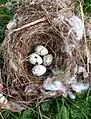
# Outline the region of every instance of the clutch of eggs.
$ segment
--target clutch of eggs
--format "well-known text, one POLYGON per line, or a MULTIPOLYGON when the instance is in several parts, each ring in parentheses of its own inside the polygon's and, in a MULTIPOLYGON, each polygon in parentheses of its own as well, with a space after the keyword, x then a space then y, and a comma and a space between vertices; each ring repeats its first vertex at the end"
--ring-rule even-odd
POLYGON ((34 65, 35 65, 32 69, 32 73, 37 76, 41 76, 45 73, 47 69, 46 66, 50 66, 52 64, 53 58, 52 54, 48 54, 48 49, 42 45, 37 45, 34 50, 35 52, 30 55, 29 58, 29 62, 34 65))

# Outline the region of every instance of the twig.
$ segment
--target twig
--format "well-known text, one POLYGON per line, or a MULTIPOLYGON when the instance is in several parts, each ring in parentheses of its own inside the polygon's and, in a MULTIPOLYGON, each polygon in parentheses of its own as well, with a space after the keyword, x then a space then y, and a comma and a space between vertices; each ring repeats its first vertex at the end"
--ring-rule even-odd
MULTIPOLYGON (((87 71, 89 74, 89 55, 87 43, 86 34, 86 30, 84 26, 84 35, 85 45, 86 51, 87 55, 86 53, 87 57, 87 71)), ((80 6, 82 19, 83 24, 85 25, 84 15, 83 8, 82 4, 80 2, 80 6)))
POLYGON ((15 32, 23 29, 34 25, 44 21, 47 19, 45 18, 41 18, 43 19, 39 19, 33 22, 26 24, 19 28, 13 30, 13 32, 15 32))
POLYGON ((43 119, 42 116, 40 109, 40 105, 38 108, 38 109, 40 117, 40 119, 43 119))
POLYGON ((51 22, 48 11, 46 9, 42 4, 41 7, 44 11, 45 13, 45 15, 49 23, 51 24, 51 22))

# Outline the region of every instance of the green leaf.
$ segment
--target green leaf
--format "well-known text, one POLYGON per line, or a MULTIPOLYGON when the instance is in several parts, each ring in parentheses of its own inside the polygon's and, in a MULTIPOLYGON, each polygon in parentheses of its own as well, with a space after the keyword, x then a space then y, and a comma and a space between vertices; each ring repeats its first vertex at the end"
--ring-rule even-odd
POLYGON ((5 28, 6 25, 10 20, 13 16, 13 13, 8 10, 5 6, 0 6, 0 42, 1 44, 4 39, 5 35, 4 32, 5 34, 5 30, 6 26, 5 28))
POLYGON ((29 110, 25 110, 20 118, 21 119, 34 119, 33 116, 33 112, 32 111, 28 109, 29 110))
POLYGON ((0 0, 0 4, 4 4, 9 0, 0 0))
POLYGON ((62 108, 62 119, 69 119, 69 111, 64 105, 62 108))
POLYGON ((88 102, 90 103, 91 106, 91 96, 89 96, 88 98, 88 102))
POLYGON ((45 112, 46 111, 47 113, 50 109, 50 104, 48 102, 44 102, 41 106, 42 110, 45 112))
POLYGON ((81 99, 85 97, 86 93, 83 91, 80 93, 76 93, 77 98, 81 99))

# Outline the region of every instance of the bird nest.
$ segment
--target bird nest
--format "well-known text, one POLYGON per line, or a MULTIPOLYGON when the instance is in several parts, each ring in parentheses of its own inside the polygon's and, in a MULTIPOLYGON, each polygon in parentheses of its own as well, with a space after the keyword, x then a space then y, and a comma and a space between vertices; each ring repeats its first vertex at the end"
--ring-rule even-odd
MULTIPOLYGON (((17 10, 15 15, 12 21, 7 25, 6 36, 4 41, 2 45, 3 52, 4 64, 2 71, 2 78, 4 87, 4 91, 3 92, 12 102, 16 102, 18 104, 22 104, 23 106, 27 105, 27 106, 32 103, 34 103, 38 104, 44 100, 62 95, 64 93, 61 91, 47 91, 43 88, 43 84, 47 77, 56 77, 52 80, 57 80, 61 82, 66 86, 67 84, 66 82, 77 72, 75 70, 78 65, 84 66, 87 71, 88 64, 87 61, 87 55, 85 51, 85 44, 83 40, 76 40, 75 35, 74 33, 71 33, 71 27, 67 19, 68 19, 73 15, 74 15, 73 11, 74 11, 72 3, 69 3, 67 7, 69 9, 64 10, 58 3, 54 1, 45 0, 38 3, 32 4, 28 6, 23 5, 17 10), (32 72, 31 71, 33 67, 33 65, 29 63, 29 58, 30 54, 34 52, 34 48, 38 45, 42 45, 45 46, 53 57, 53 61, 51 65, 47 67, 47 70, 45 74, 41 76, 34 76, 32 72), (56 72, 60 70, 60 73, 56 72)), ((81 74, 83 76, 78 79, 82 81, 80 82, 89 82, 89 76, 86 77, 81 74)), ((68 85, 68 87, 66 87, 66 91, 71 90, 68 85)), ((82 74, 87 73, 85 70, 82 74)))

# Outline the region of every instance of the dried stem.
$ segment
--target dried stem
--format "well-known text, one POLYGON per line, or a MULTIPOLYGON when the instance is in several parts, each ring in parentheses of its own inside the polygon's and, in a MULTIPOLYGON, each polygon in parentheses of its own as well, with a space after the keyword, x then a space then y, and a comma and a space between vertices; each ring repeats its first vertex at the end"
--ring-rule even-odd
MULTIPOLYGON (((89 55, 87 42, 86 35, 86 30, 84 26, 84 35, 85 45, 86 51, 87 55, 86 53, 87 57, 87 71, 89 74, 89 55)), ((80 2, 80 6, 82 19, 83 24, 85 25, 84 15, 83 8, 82 4, 80 2)))
POLYGON ((19 28, 13 30, 13 32, 19 31, 25 28, 32 26, 41 22, 43 22, 47 19, 46 18, 42 18, 42 19, 37 20, 33 22, 26 24, 19 28))

